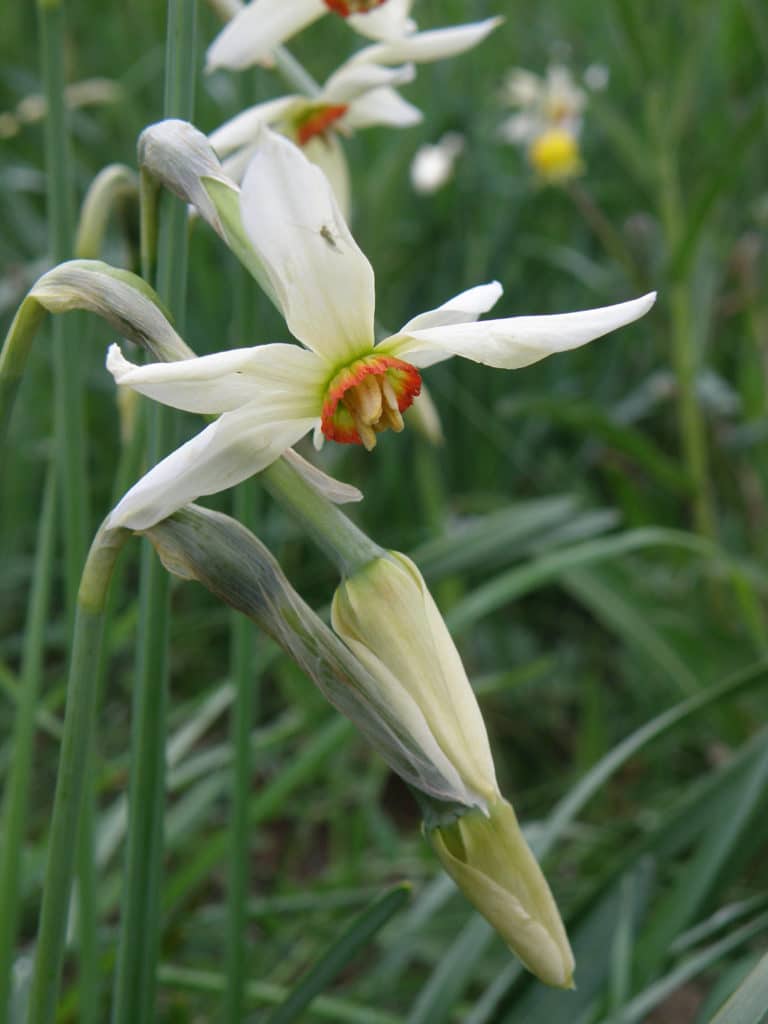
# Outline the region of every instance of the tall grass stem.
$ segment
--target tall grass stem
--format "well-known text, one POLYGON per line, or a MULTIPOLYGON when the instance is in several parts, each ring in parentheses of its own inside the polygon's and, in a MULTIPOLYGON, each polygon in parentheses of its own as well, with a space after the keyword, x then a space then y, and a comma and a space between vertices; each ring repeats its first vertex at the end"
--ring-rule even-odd
MULTIPOLYGON (((165 752, 167 701, 168 576, 147 544, 142 551, 136 685, 134 691, 131 766, 125 883, 113 1013, 114 1024, 147 1024, 155 1019, 156 966, 160 947, 165 775, 165 752)), ((164 117, 193 118, 196 59, 197 0, 168 0, 164 117)), ((182 325, 186 292, 187 245, 187 206, 168 194, 163 196, 159 216, 156 290, 172 310, 182 325)), ((170 413, 156 404, 150 410, 148 457, 151 465, 163 457, 172 443, 170 413)), ((150 256, 146 240, 142 245, 142 260, 145 270, 150 256)), ((142 228, 147 227, 146 203, 142 192, 142 228)))
POLYGON ((56 1018, 55 1007, 64 949, 69 905, 83 802, 87 794, 87 780, 95 725, 96 701, 104 612, 107 594, 116 558, 129 535, 127 531, 107 531, 102 527, 94 540, 87 559, 79 589, 73 645, 70 661, 65 718, 48 846, 48 852, 28 1018, 28 1024, 48 1024, 56 1018))
POLYGON ((52 463, 47 472, 41 515, 38 530, 32 590, 30 595, 22 659, 20 701, 16 722, 9 776, 5 788, 2 819, 2 844, 0 848, 0 903, 4 911, 0 916, 0 1020, 6 1019, 12 984, 15 940, 18 920, 21 854, 25 838, 38 705, 45 647, 45 631, 47 626, 57 524, 56 515, 56 467, 52 463))

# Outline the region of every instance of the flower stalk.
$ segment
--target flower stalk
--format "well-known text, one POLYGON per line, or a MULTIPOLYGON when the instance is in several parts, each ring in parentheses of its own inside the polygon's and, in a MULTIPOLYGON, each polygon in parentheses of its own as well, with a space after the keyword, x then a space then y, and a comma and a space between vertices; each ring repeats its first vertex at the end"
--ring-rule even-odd
MULTIPOLYGON (((145 1024, 155 1019, 156 966, 160 941, 165 783, 165 755, 167 692, 167 637, 169 614, 168 579, 146 547, 141 560, 136 682, 134 696, 127 848, 113 1019, 114 1024, 145 1024)), ((192 117, 194 101, 197 4, 192 0, 168 0, 167 11, 164 112, 167 117, 192 117)), ((157 253, 157 290, 178 317, 183 318, 186 295, 188 213, 185 205, 167 194, 161 200, 157 253)), ((166 410, 151 409, 147 453, 150 462, 157 462, 171 446, 171 420, 166 410)))
POLYGON ((130 533, 123 529, 114 530, 102 526, 93 541, 84 568, 78 593, 74 636, 67 688, 66 710, 49 839, 47 861, 31 991, 28 1024, 48 1024, 55 1018, 55 1007, 64 950, 68 912, 79 832, 78 828, 84 801, 94 733, 102 633, 108 590, 116 560, 130 533))

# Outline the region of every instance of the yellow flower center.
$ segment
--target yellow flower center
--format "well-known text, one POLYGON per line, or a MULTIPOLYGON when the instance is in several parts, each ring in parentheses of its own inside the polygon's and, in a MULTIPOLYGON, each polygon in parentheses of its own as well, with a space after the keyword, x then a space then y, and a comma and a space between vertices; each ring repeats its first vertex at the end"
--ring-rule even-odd
POLYGON ((390 428, 399 433, 403 428, 402 412, 408 408, 420 392, 421 378, 415 367, 394 357, 370 355, 357 360, 337 372, 328 384, 321 414, 321 428, 326 437, 337 442, 363 444, 369 452, 376 446, 376 434, 390 428))
POLYGON ((562 181, 579 174, 582 169, 582 163, 577 140, 571 133, 560 129, 552 129, 536 137, 530 146, 528 153, 531 164, 542 179, 549 181, 562 181))

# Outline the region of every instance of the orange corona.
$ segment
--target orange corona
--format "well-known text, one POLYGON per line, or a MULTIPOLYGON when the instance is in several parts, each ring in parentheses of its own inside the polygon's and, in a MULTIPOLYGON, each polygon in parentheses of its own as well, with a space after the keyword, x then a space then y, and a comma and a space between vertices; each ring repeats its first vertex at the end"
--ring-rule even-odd
POLYGON ((383 4, 387 0, 324 0, 325 5, 332 11, 346 18, 353 14, 366 13, 383 4))
POLYGON ((422 379, 417 369, 410 364, 394 357, 381 355, 362 358, 339 371, 329 383, 322 409, 321 422, 323 433, 328 439, 343 443, 363 444, 369 452, 376 446, 376 434, 390 428, 397 432, 403 429, 402 414, 420 393, 422 379))
POLYGON ((318 105, 303 114, 298 120, 295 126, 296 139, 300 146, 304 146, 313 138, 323 134, 330 126, 344 116, 348 109, 348 105, 344 104, 337 105, 318 105))

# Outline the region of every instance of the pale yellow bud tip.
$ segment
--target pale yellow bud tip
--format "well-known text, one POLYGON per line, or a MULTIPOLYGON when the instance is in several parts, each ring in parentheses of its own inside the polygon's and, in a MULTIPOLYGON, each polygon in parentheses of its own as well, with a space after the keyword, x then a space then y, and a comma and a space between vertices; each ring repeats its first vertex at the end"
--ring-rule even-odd
POLYGON ((488 817, 480 811, 472 811, 460 817, 450 825, 437 827, 427 833, 445 869, 466 896, 494 927, 527 968, 546 984, 567 989, 573 988, 574 958, 557 907, 541 870, 521 832, 512 806, 501 797, 489 805, 488 817))

